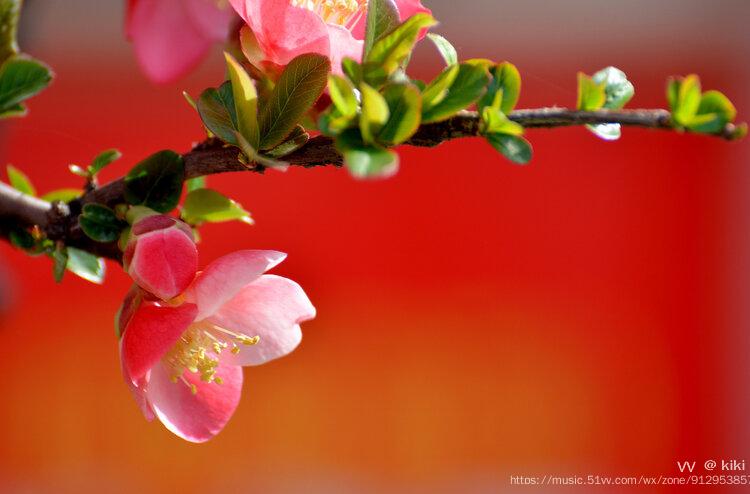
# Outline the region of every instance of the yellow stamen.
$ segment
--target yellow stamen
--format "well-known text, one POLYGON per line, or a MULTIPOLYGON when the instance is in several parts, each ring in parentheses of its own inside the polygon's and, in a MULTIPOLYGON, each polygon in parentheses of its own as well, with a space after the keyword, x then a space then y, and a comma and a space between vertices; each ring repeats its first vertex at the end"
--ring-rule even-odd
POLYGON ((307 9, 318 14, 326 23, 342 26, 350 29, 359 21, 366 11, 368 0, 289 0, 292 6, 307 9))

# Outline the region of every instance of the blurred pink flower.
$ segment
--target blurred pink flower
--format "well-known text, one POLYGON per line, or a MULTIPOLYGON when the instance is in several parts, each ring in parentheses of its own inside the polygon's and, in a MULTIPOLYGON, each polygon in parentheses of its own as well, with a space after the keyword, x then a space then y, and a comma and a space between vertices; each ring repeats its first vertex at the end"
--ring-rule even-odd
POLYGON ((300 323, 315 317, 315 309, 300 286, 289 279, 264 273, 282 261, 286 254, 274 251, 244 250, 221 257, 197 275, 176 306, 148 300, 131 292, 123 304, 118 323, 124 330, 120 344, 120 353, 124 377, 148 421, 156 417, 173 433, 191 442, 205 442, 221 431, 239 404, 243 377, 242 366, 258 365, 287 354, 296 348, 302 337, 300 323))
MULTIPOLYGON (((367 0, 229 0, 233 7, 246 22, 255 35, 259 46, 268 60, 280 65, 285 65, 295 57, 303 53, 314 52, 330 58, 334 72, 341 73, 341 61, 345 56, 361 62, 366 16, 367 0)), ((431 13, 419 0, 395 0, 401 22, 419 12, 431 13)))
POLYGON ((133 42, 137 59, 144 73, 154 82, 165 83, 175 81, 193 69, 208 53, 214 43, 226 40, 234 13, 224 0, 128 0, 126 31, 128 37, 133 42))
POLYGON ((150 215, 136 221, 132 226, 131 235, 123 256, 123 266, 139 287, 163 300, 168 300, 184 292, 195 276, 198 263, 198 254, 190 227, 183 222, 166 215, 150 215))

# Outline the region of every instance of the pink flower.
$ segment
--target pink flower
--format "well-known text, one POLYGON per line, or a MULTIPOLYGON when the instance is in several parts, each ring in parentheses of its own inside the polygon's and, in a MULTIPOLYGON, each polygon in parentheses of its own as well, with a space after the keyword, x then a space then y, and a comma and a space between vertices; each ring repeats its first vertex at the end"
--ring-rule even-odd
POLYGON ((124 268, 137 284, 144 290, 163 300, 169 300, 185 291, 194 278, 197 269, 198 255, 190 227, 181 221, 166 215, 150 215, 135 221, 131 230, 131 237, 124 252, 123 261, 124 268))
POLYGON ((243 377, 242 366, 258 365, 287 354, 299 344, 302 336, 299 324, 315 317, 315 309, 300 286, 289 279, 263 273, 284 260, 285 254, 274 251, 244 250, 221 257, 199 273, 182 297, 185 301, 177 306, 151 301, 129 294, 119 317, 120 325, 125 327, 119 347, 124 376, 148 421, 156 417, 173 433, 191 442, 205 442, 221 431, 239 404, 243 377))
POLYGON ((138 62, 148 78, 157 83, 165 83, 175 81, 193 69, 208 53, 214 43, 226 40, 234 14, 224 0, 128 0, 128 9, 126 25, 126 34, 133 42, 138 62))
MULTIPOLYGON (((361 61, 366 18, 367 0, 230 0, 231 4, 255 34, 258 43, 268 60, 280 65, 286 65, 295 57, 303 53, 314 52, 330 58, 334 72, 341 73, 341 60, 346 57, 361 61)), ((395 0, 401 22, 419 12, 431 13, 422 5, 420 0, 395 0)))

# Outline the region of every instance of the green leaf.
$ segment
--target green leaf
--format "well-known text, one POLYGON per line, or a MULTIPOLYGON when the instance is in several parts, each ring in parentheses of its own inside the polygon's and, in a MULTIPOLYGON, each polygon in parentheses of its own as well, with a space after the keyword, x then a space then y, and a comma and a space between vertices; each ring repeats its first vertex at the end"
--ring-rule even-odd
POLYGON ((272 158, 280 158, 292 153, 304 145, 309 140, 310 136, 304 129, 304 128, 298 124, 286 140, 274 148, 268 151, 267 155, 272 158))
POLYGON ((24 56, 13 56, 0 67, 0 112, 17 111, 19 103, 37 94, 48 86, 52 78, 52 72, 46 65, 32 58, 24 56))
POLYGON ((375 142, 375 138, 389 119, 390 113, 388 104, 384 97, 376 90, 367 84, 363 82, 360 87, 362 102, 362 109, 359 122, 360 129, 363 140, 366 144, 371 144, 375 142))
POLYGON ((67 247, 67 252, 68 256, 67 261, 66 268, 73 273, 82 278, 93 283, 99 284, 103 283, 106 270, 104 259, 95 256, 85 251, 72 247, 67 247))
POLYGON ((448 118, 472 104, 482 96, 489 81, 489 75, 483 66, 461 63, 455 79, 448 90, 448 94, 439 102, 428 105, 423 100, 422 119, 423 123, 437 122, 448 118))
POLYGON ((482 111, 486 106, 491 106, 500 110, 506 114, 510 114, 515 107, 520 96, 521 86, 521 79, 519 71, 514 65, 507 62, 504 62, 495 66, 490 69, 492 79, 488 87, 487 91, 477 104, 479 111, 482 111))
POLYGON ((604 140, 611 141, 618 140, 621 136, 622 132, 620 124, 616 123, 608 123, 602 124, 587 125, 586 128, 599 137, 604 140))
POLYGON ((69 171, 73 174, 80 177, 87 179, 89 178, 88 171, 75 164, 69 164, 68 167, 69 171))
POLYGON ((419 127, 421 119, 421 94, 417 87, 409 83, 405 84, 390 84, 385 86, 383 95, 389 108, 390 117, 380 131, 377 137, 378 141, 390 146, 400 144, 411 137, 419 127))
POLYGON ((700 104, 698 109, 696 115, 688 125, 689 129, 695 132, 710 134, 721 132, 727 124, 735 120, 737 112, 736 108, 726 96, 720 92, 712 90, 706 92, 702 95, 700 104))
POLYGON ((260 116, 260 147, 254 145, 253 148, 263 150, 271 149, 283 141, 300 121, 305 113, 310 110, 325 89, 330 68, 330 62, 327 57, 318 54, 308 53, 294 58, 285 68, 260 116))
POLYGON ((447 66, 458 64, 458 55, 454 46, 444 37, 438 34, 432 33, 428 33, 427 36, 433 43, 444 60, 447 66))
POLYGON ((701 85, 698 76, 693 74, 686 77, 680 80, 670 80, 668 87, 668 98, 673 119, 676 124, 683 127, 687 127, 696 115, 698 111, 701 101, 701 85))
POLYGON ((358 102, 352 85, 349 80, 340 76, 331 73, 328 77, 328 88, 331 99, 335 107, 342 116, 349 117, 356 115, 358 107, 358 102))
POLYGON ((365 144, 356 129, 350 129, 339 136, 336 141, 336 146, 343 156, 345 165, 352 175, 358 178, 384 178, 393 175, 398 169, 399 162, 398 155, 392 151, 375 146, 365 144))
POLYGON ((0 111, 0 119, 10 118, 17 117, 21 117, 25 116, 28 112, 26 106, 20 103, 11 107, 0 111))
POLYGON ((342 61, 342 69, 343 73, 347 76, 352 83, 357 84, 361 83, 362 77, 362 66, 356 61, 350 58, 344 58, 342 61))
POLYGON ((452 65, 447 67, 428 85, 424 88, 422 96, 423 106, 425 108, 430 108, 442 102, 448 94, 448 91, 458 75, 460 69, 459 65, 452 65))
POLYGON ((22 0, 0 0, 0 65, 12 56, 18 53, 18 48, 16 40, 17 28, 22 0))
POLYGON ((47 193, 41 196, 41 200, 42 199, 48 202, 54 202, 58 201, 66 203, 71 201, 79 197, 84 193, 81 189, 64 188, 62 189, 58 189, 47 193))
POLYGON ((604 88, 606 99, 603 108, 616 110, 621 109, 633 98, 635 91, 633 84, 627 78, 626 74, 622 71, 614 67, 610 66, 596 73, 592 77, 592 81, 599 85, 604 84, 604 88))
POLYGON ((33 237, 27 230, 21 229, 16 228, 9 231, 9 237, 11 244, 20 249, 25 250, 29 250, 33 248, 35 244, 35 241, 33 237))
POLYGON ((55 282, 60 283, 62 280, 64 275, 68 260, 68 255, 67 250, 64 245, 60 243, 52 254, 53 264, 53 275, 55 282))
POLYGON ((594 111, 599 110, 604 106, 606 99, 605 87, 606 83, 597 83, 593 81, 591 77, 579 71, 578 76, 578 86, 577 109, 583 111, 594 111))
POLYGON ((377 87, 383 84, 390 75, 397 70, 410 54, 422 29, 428 28, 436 24, 435 18, 425 13, 418 13, 408 19, 387 35, 377 41, 364 59, 363 71, 365 80, 370 84, 377 87))
POLYGON ((118 239, 120 232, 125 226, 124 222, 118 219, 114 211, 107 207, 100 204, 89 203, 83 206, 82 212, 79 218, 79 223, 81 228, 87 236, 96 241, 105 243, 114 241, 118 239))
POLYGON ((205 188, 207 183, 207 176, 200 176, 198 177, 192 178, 185 181, 186 189, 188 193, 200 189, 205 188))
POLYGON ((252 80, 244 69, 230 54, 225 52, 225 57, 228 71, 230 76, 237 122, 237 128, 240 134, 256 149, 260 141, 260 137, 258 121, 258 100, 256 88, 252 80))
POLYGON ((264 155, 255 150, 238 132, 236 136, 238 141, 240 149, 247 159, 249 163, 257 163, 259 165, 284 171, 288 168, 289 164, 283 161, 280 161, 264 155))
POLYGON ((508 135, 521 136, 525 129, 519 124, 510 120, 503 112, 498 109, 490 106, 484 108, 482 113, 483 129, 483 134, 504 134, 508 135))
POLYGON ((17 190, 27 195, 36 196, 36 190, 27 176, 18 169, 11 165, 7 165, 7 173, 9 180, 11 186, 17 190))
POLYGON ((94 158, 93 162, 88 168, 88 172, 91 177, 95 176, 103 169, 110 164, 117 160, 121 158, 122 155, 119 150, 115 149, 110 149, 105 151, 104 151, 94 158))
POLYGON ((213 88, 209 88, 202 92, 196 105, 199 114, 206 128, 212 133, 228 144, 237 145, 235 134, 238 130, 237 116, 232 87, 232 85, 228 80, 217 89, 213 88))
POLYGON ((203 222, 223 222, 237 220, 250 224, 253 223, 249 213, 239 204, 220 193, 214 190, 205 188, 193 191, 188 194, 185 200, 182 211, 182 218, 190 224, 199 224, 203 222))
POLYGON ((399 24, 399 12, 393 0, 370 0, 367 4, 367 13, 365 34, 363 52, 365 58, 369 53, 374 43, 384 35, 396 28, 399 24))
POLYGON ((172 151, 164 150, 154 154, 137 164, 125 177, 125 199, 132 205, 142 205, 159 212, 165 213, 173 209, 179 201, 184 179, 184 161, 180 155, 172 151))
POLYGON ((486 134, 485 136, 488 141, 496 150, 500 152, 508 159, 514 163, 519 164, 526 164, 532 159, 532 148, 529 142, 522 137, 513 135, 503 134, 486 134))

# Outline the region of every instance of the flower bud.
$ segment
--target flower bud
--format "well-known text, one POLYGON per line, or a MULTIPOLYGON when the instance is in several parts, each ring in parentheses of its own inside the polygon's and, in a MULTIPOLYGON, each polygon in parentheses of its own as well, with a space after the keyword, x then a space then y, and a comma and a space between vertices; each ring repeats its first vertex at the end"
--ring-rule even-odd
POLYGON ((188 225, 174 218, 164 215, 142 216, 133 223, 123 259, 124 267, 139 287, 163 300, 169 300, 184 292, 194 278, 197 270, 198 255, 191 229, 188 225))

